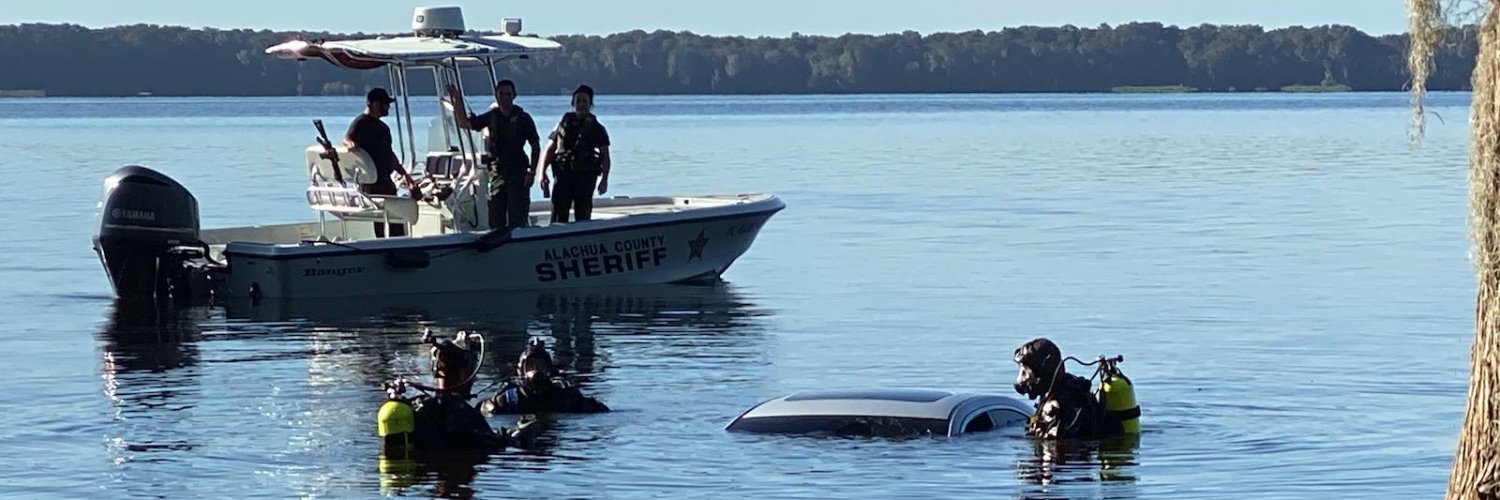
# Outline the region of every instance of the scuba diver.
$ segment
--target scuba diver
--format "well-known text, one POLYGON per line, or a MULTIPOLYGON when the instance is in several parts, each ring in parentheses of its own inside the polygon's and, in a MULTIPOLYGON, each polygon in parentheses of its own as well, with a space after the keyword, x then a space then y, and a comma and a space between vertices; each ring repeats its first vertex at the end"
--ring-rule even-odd
POLYGON ((608 412, 609 408, 597 399, 583 395, 578 387, 557 373, 552 359, 543 340, 539 338, 532 338, 520 356, 516 370, 516 378, 508 382, 493 396, 485 400, 481 406, 484 412, 490 414, 580 413, 595 413, 608 412))
POLYGON ((423 331, 422 342, 431 345, 432 371, 436 386, 427 386, 402 378, 386 383, 387 399, 380 409, 378 420, 378 434, 382 439, 382 457, 405 457, 412 452, 455 451, 488 452, 497 451, 529 441, 538 430, 533 421, 521 421, 516 428, 493 430, 482 413, 468 402, 473 397, 472 388, 480 367, 484 348, 483 337, 476 333, 459 332, 455 339, 435 339, 429 329, 423 331), (420 392, 411 398, 405 395, 407 389, 416 389, 420 392))
POLYGON ((1056 344, 1045 338, 1037 338, 1016 349, 1013 360, 1020 366, 1014 387, 1017 392, 1037 401, 1036 410, 1027 427, 1027 436, 1043 439, 1082 439, 1093 440, 1139 434, 1140 409, 1136 403, 1132 384, 1117 367, 1124 357, 1100 358, 1087 364, 1071 357, 1064 358, 1056 344), (1068 359, 1087 366, 1098 365, 1094 377, 1101 377, 1098 394, 1091 392, 1091 380, 1068 373, 1064 365, 1068 359))

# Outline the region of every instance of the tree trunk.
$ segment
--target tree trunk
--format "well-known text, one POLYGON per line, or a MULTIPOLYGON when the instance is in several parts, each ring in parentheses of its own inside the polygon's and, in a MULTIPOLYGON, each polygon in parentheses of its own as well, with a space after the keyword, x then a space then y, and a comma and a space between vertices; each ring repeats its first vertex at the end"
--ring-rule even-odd
POLYGON ((1471 235, 1474 246, 1473 257, 1479 279, 1475 315, 1475 337, 1471 352, 1471 371, 1465 416, 1448 485, 1447 499, 1497 499, 1497 457, 1497 427, 1500 423, 1500 408, 1496 399, 1500 384, 1500 332, 1500 246, 1500 216, 1497 212, 1497 203, 1500 199, 1500 110, 1497 106, 1497 78, 1500 74, 1500 27, 1497 22, 1499 0, 1488 0, 1490 7, 1482 22, 1480 48, 1472 78, 1474 89, 1471 108, 1470 166, 1469 171, 1471 235))

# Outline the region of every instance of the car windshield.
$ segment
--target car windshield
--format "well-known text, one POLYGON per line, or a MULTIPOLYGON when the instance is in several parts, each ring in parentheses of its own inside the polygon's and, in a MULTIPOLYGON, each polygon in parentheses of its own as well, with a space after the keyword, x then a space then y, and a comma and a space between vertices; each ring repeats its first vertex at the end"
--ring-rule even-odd
POLYGON ((931 419, 869 416, 818 416, 789 416, 745 418, 734 421, 727 430, 756 433, 778 433, 787 434, 826 433, 845 436, 870 436, 875 437, 929 435, 948 435, 948 421, 940 419, 931 419))

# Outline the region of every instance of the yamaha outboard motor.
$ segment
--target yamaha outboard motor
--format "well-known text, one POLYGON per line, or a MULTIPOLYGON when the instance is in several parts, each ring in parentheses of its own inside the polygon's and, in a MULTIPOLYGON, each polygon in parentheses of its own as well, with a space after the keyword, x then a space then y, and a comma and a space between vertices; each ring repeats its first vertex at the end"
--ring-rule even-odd
POLYGON ((197 201, 181 184, 156 171, 141 166, 126 166, 117 170, 105 180, 99 230, 94 239, 94 247, 107 271, 117 298, 165 298, 184 293, 191 278, 185 261, 196 254, 201 255, 207 250, 199 239, 199 213, 197 201))

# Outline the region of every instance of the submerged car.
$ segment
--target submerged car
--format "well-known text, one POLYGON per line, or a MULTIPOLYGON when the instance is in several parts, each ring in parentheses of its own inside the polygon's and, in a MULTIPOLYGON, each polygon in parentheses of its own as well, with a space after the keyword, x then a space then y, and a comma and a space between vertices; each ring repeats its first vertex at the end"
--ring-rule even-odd
POLYGON ((918 389, 842 389, 801 392, 765 401, 753 407, 728 424, 726 430, 735 432, 793 434, 825 433, 837 435, 880 436, 958 435, 1024 425, 1034 412, 1032 405, 1008 396, 918 389))

